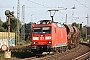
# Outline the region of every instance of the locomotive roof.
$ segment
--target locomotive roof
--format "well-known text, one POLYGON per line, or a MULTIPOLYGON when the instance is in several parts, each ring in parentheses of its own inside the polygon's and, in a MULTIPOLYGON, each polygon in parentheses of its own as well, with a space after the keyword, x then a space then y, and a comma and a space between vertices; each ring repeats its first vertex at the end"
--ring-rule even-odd
POLYGON ((40 24, 46 23, 44 24, 51 23, 51 20, 40 20, 40 24))
POLYGON ((52 20, 50 20, 40 20, 40 22, 48 22, 52 20))

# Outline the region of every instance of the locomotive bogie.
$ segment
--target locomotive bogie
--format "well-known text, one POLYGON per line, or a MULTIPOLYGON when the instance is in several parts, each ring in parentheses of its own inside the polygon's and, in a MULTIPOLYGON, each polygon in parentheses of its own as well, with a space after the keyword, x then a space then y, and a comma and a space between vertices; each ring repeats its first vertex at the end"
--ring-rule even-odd
POLYGON ((46 52, 50 51, 52 49, 50 45, 40 45, 38 46, 32 46, 31 49, 33 52, 37 51, 46 52))

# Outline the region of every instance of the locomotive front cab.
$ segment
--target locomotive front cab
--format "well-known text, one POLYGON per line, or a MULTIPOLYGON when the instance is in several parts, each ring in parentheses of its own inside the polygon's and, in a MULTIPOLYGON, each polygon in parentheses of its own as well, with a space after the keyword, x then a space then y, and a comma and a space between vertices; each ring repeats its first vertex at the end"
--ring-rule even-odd
POLYGON ((31 43, 32 47, 32 50, 39 50, 37 51, 41 50, 43 51, 47 51, 51 48, 52 40, 51 42, 52 39, 51 34, 51 30, 52 26, 51 28, 50 24, 44 24, 40 23, 42 24, 37 24, 32 26, 32 45, 31 43))
POLYGON ((51 27, 49 26, 44 26, 40 27, 33 27, 32 38, 32 43, 33 47, 35 45, 47 45, 51 44, 51 27))

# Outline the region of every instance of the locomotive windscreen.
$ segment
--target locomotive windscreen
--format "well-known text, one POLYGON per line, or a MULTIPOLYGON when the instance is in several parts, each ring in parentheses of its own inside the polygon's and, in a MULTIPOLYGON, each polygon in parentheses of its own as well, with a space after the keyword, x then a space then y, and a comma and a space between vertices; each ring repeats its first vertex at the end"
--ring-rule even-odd
POLYGON ((39 34, 44 33, 42 34, 47 33, 49 33, 47 34, 51 33, 51 27, 50 26, 48 27, 34 27, 33 30, 34 35, 35 34, 39 34))
POLYGON ((35 27, 37 28, 33 28, 33 33, 36 34, 40 34, 41 32, 41 28, 39 27, 35 27))

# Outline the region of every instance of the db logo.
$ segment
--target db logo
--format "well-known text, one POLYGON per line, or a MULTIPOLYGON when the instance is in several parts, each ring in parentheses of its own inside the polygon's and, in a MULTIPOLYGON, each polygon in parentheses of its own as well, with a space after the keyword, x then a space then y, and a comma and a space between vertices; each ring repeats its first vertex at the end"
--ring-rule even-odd
POLYGON ((44 40, 44 37, 40 37, 40 40, 44 40))

